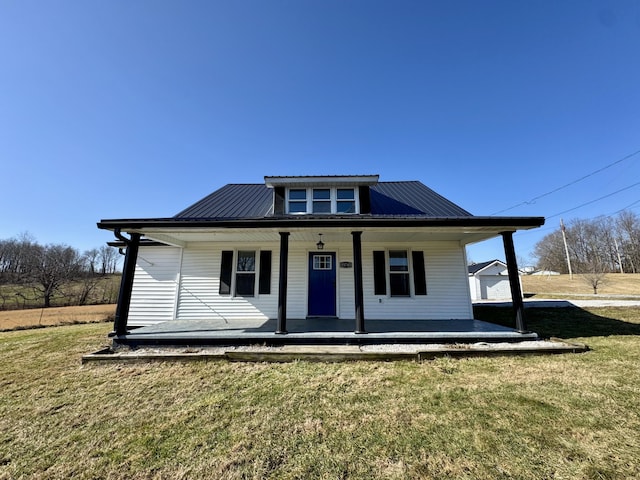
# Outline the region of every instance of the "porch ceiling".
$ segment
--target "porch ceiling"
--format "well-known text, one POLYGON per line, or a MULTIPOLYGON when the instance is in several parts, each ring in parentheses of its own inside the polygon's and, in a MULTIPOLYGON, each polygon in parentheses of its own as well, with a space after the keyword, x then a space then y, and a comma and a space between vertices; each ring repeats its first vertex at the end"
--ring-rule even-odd
POLYGON ((502 232, 508 230, 503 227, 498 228, 482 227, 467 227, 401 228, 326 228, 319 227, 300 229, 217 229, 213 228, 189 229, 135 229, 149 239, 176 246, 184 247, 190 244, 208 242, 232 242, 255 243, 278 242, 280 238, 279 231, 290 231, 290 242, 298 242, 314 244, 318 241, 320 233, 324 244, 352 242, 351 231, 363 231, 362 241, 386 243, 414 242, 455 241, 464 245, 481 241, 498 236, 502 232))

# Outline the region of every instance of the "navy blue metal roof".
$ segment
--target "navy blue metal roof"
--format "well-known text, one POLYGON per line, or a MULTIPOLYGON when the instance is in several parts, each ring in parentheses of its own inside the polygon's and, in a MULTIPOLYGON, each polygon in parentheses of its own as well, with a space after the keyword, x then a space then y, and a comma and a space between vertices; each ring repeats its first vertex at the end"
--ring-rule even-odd
POLYGON ((462 217, 471 216, 470 213, 432 190, 418 181, 399 181, 395 182, 381 182, 371 188, 371 215, 392 215, 436 217, 440 218, 449 217, 462 217))
MULTIPOLYGON (((370 188, 371 216, 409 216, 442 218, 453 217, 468 217, 473 215, 435 192, 418 181, 399 181, 397 182, 380 182, 370 188)), ((272 213, 273 201, 273 189, 263 184, 230 184, 223 187, 175 215, 175 219, 228 219, 253 218, 264 217, 272 213)))
POLYGON ((262 184, 228 184, 214 192, 177 214, 174 218, 246 218, 263 217, 269 214, 272 208, 273 196, 273 190, 262 184))

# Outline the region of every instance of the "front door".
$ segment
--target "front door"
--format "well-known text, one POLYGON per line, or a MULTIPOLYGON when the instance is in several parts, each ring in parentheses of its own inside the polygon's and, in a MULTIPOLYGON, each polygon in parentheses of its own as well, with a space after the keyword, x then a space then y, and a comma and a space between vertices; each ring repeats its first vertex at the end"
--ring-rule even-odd
POLYGON ((336 277, 335 252, 311 252, 309 255, 309 281, 308 304, 308 316, 336 316, 336 277))

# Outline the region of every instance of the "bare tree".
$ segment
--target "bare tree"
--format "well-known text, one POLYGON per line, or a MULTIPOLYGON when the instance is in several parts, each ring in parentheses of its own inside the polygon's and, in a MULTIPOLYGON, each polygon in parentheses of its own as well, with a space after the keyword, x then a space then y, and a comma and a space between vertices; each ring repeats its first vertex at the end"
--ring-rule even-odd
POLYGON ((116 273, 117 269, 118 259, 119 261, 117 250, 113 247, 103 245, 99 250, 98 258, 100 265, 100 273, 103 275, 112 274, 116 273))
POLYGON ((77 250, 67 245, 52 245, 43 246, 37 245, 30 260, 30 275, 32 280, 43 300, 43 307, 51 307, 51 297, 64 283, 78 277, 81 273, 83 268, 82 259, 77 250))
POLYGON ((537 266, 542 269, 556 271, 562 273, 568 273, 568 272, 561 231, 559 230, 547 235, 534 246, 534 255, 537 259, 537 266))
POLYGON ((580 276, 584 281, 593 288, 594 295, 598 295, 598 287, 605 283, 606 273, 607 268, 603 262, 594 261, 591 265, 588 266, 588 270, 580 276))

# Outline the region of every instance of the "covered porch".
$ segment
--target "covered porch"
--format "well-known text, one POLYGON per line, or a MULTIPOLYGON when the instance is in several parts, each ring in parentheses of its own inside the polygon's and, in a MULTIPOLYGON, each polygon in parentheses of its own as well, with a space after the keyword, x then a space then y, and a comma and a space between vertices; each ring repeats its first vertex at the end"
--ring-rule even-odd
POLYGON ((115 334, 113 338, 115 344, 135 347, 157 345, 185 346, 198 345, 315 345, 322 344, 345 345, 349 344, 360 345, 383 343, 412 344, 434 343, 517 342, 538 339, 537 334, 532 332, 520 332, 515 329, 474 319, 420 320, 366 320, 367 333, 355 333, 352 320, 317 318, 309 319, 287 319, 287 335, 276 333, 278 319, 264 320, 235 320, 231 323, 218 319, 196 320, 179 320, 133 329, 123 334, 115 334))
MULTIPOLYGON (((357 223, 361 230, 354 230, 354 226, 341 220, 331 219, 317 219, 312 222, 301 219, 282 221, 257 228, 259 223, 236 225, 195 225, 187 229, 160 225, 133 224, 127 239, 118 227, 113 231, 126 247, 125 264, 114 328, 116 338, 126 341, 151 341, 153 334, 156 343, 166 343, 170 337, 191 338, 198 343, 215 343, 219 337, 233 338, 239 331, 244 342, 265 341, 282 344, 289 341, 275 337, 291 336, 292 341, 302 341, 306 334, 355 343, 379 341, 382 335, 418 340, 449 338, 453 341, 476 339, 484 340, 479 332, 488 338, 497 333, 504 336, 505 328, 497 326, 487 327, 470 318, 455 320, 432 320, 440 316, 431 314, 430 320, 423 319, 418 313, 412 320, 379 320, 389 317, 379 313, 367 318, 364 309, 362 236, 381 244, 416 241, 428 244, 434 242, 454 242, 459 246, 502 235, 514 302, 514 328, 509 330, 518 338, 529 333, 526 328, 512 236, 517 229, 529 227, 519 222, 472 217, 471 219, 441 219, 435 220, 405 219, 399 227, 396 221, 362 220, 357 223), (160 245, 168 245, 184 249, 201 242, 212 241, 270 243, 280 247, 271 247, 276 251, 277 315, 269 314, 270 320, 247 320, 244 327, 235 318, 232 328, 217 320, 191 319, 183 325, 177 316, 171 321, 141 330, 129 330, 128 318, 135 267, 142 236, 160 245), (290 240, 298 249, 301 244, 310 251, 315 250, 319 232, 325 232, 319 243, 351 245, 347 263, 342 261, 352 272, 352 286, 349 293, 343 292, 354 300, 355 320, 336 320, 332 323, 326 319, 314 324, 307 319, 299 320, 304 313, 287 314, 290 267, 290 240)), ((469 313, 452 312, 451 318, 465 317, 469 313)), ((342 312, 333 314, 341 318, 350 314, 342 312)))

